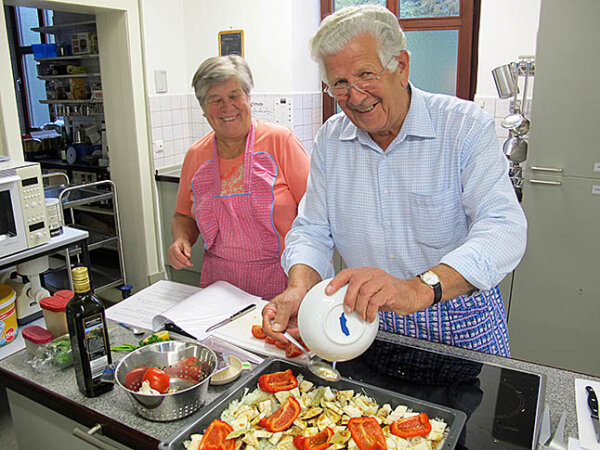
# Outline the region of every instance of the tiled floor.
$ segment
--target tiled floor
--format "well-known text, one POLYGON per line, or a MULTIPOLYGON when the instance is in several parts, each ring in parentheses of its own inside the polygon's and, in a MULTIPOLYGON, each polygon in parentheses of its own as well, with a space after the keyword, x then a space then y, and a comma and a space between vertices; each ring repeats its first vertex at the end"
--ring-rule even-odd
POLYGON ((0 384, 0 438, 1 448, 6 449, 18 449, 15 433, 12 424, 5 387, 0 384))

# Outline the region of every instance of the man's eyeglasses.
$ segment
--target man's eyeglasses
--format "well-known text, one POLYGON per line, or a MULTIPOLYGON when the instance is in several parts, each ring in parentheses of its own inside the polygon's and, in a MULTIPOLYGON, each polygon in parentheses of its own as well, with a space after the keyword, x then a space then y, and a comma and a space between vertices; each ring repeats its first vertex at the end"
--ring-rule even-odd
POLYGON ((342 98, 348 96, 351 88, 353 88, 358 91, 366 94, 369 90, 374 88, 377 84, 384 72, 389 67, 393 57, 391 58, 378 74, 366 75, 358 79, 355 83, 343 82, 336 83, 334 86, 326 86, 324 90, 329 95, 334 98, 342 98))

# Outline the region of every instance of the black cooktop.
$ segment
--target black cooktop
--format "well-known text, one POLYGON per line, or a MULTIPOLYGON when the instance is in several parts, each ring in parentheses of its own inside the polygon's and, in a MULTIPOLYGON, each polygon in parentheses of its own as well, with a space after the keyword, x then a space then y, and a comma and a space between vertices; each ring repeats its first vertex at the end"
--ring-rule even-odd
POLYGON ((410 347, 384 341, 376 340, 364 354, 353 360, 336 364, 343 376, 428 401, 464 411, 467 415, 467 421, 456 448, 469 450, 496 449, 518 450, 535 448, 535 429, 536 413, 540 409, 543 380, 541 375, 529 373, 410 347))

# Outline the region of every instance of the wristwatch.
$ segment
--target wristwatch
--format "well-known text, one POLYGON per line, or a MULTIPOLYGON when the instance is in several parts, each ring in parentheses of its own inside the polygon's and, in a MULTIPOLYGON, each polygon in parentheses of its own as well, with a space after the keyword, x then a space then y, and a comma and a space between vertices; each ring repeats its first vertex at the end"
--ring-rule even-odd
POLYGON ((418 276, 423 283, 429 286, 433 289, 434 293, 434 300, 432 305, 439 303, 442 297, 442 290, 441 283, 438 276, 432 271, 429 270, 422 273, 418 276))

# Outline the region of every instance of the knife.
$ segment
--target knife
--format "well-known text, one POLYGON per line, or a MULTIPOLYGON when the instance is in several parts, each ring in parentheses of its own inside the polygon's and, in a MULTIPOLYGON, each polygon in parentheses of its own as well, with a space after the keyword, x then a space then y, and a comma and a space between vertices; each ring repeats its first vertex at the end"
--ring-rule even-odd
POLYGON ((598 404, 598 400, 595 393, 593 388, 590 386, 586 386, 586 390, 588 394, 587 402, 591 413, 591 416, 595 432, 597 441, 600 442, 600 426, 598 404))
POLYGON ((216 329, 232 321, 253 310, 256 308, 256 304, 250 304, 239 311, 233 314, 229 317, 209 327, 206 331, 207 333, 216 329))

